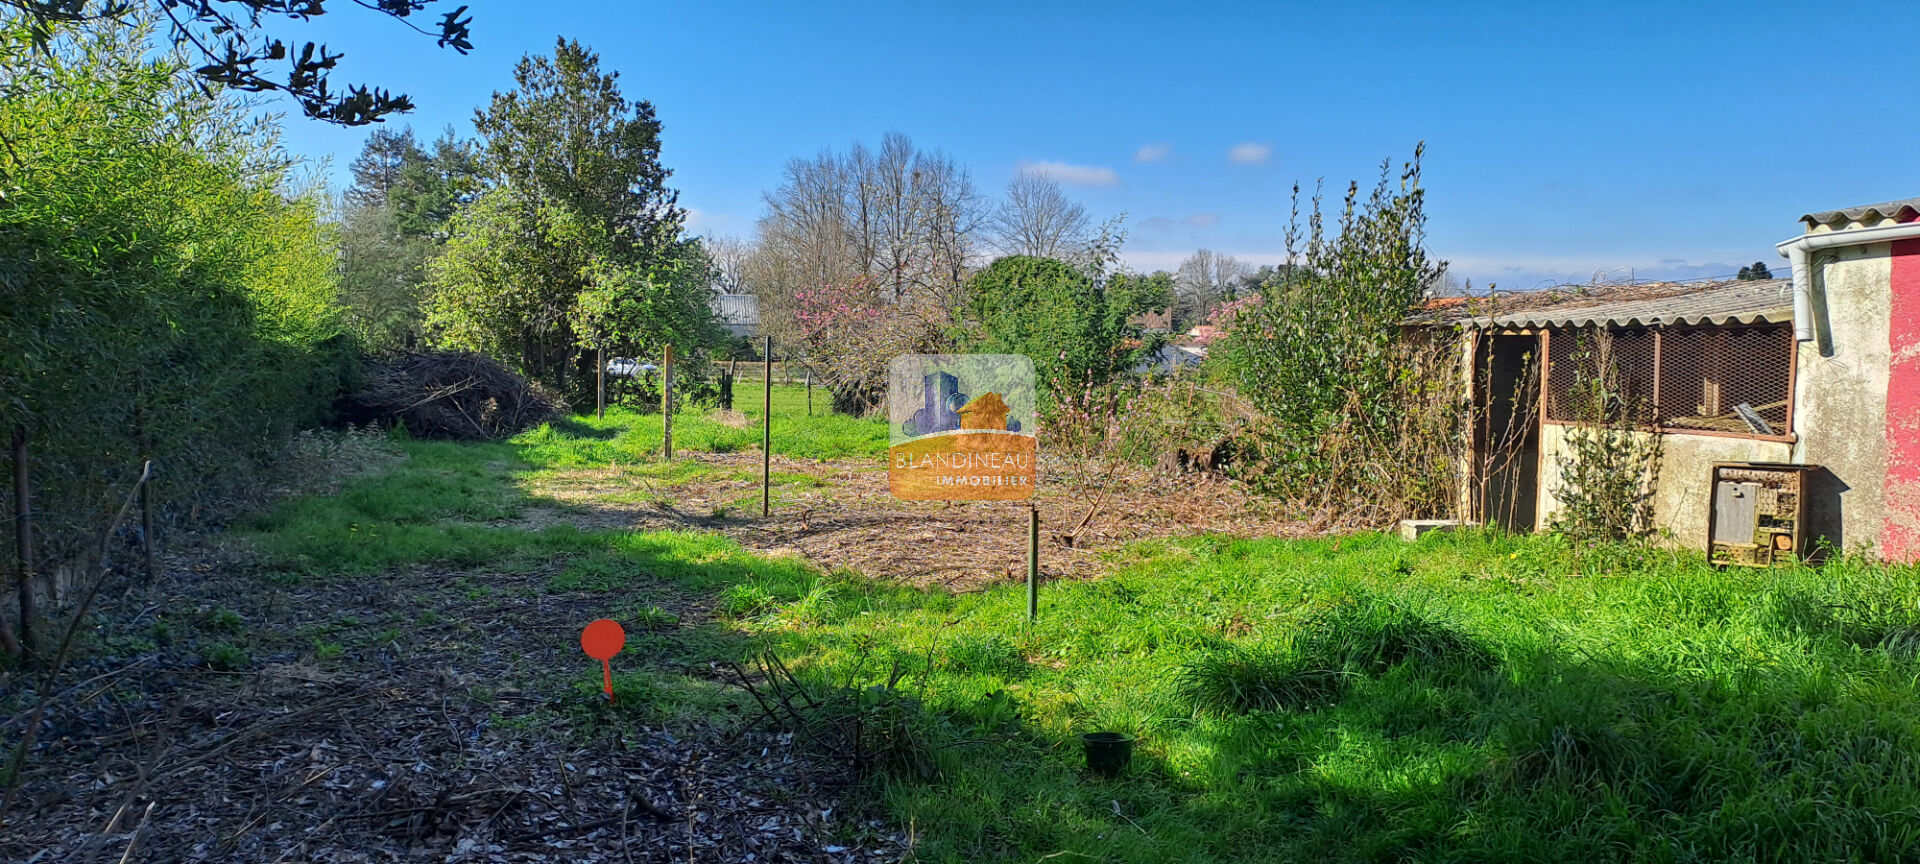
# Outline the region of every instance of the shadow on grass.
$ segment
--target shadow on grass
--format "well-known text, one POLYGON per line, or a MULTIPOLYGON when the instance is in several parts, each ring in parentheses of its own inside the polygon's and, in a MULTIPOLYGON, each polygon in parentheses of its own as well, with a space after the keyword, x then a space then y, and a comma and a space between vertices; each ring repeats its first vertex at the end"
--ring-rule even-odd
POLYGON ((613 440, 625 431, 621 426, 604 426, 598 427, 585 423, 582 418, 567 416, 552 421, 548 424, 553 430, 575 438, 605 441, 613 440))

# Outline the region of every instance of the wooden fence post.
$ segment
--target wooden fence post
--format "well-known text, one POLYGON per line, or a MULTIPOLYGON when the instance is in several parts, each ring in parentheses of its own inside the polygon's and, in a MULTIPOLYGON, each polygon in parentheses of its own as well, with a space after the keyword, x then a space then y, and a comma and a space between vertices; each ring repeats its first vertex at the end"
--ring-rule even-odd
POLYGON ((673 406, 674 368, 674 348, 672 344, 667 344, 664 349, 663 368, 662 408, 663 414, 663 450, 664 458, 670 461, 673 457, 673 406))
POLYGON ((805 381, 806 391, 807 413, 810 418, 813 414, 812 395, 811 369, 809 364, 806 370, 806 377, 805 381))
POLYGON ((773 362, 772 355, 772 336, 766 336, 764 342, 763 419, 763 429, 762 514, 763 518, 770 515, 770 463, 771 441, 771 397, 773 362))
POLYGON ((14 472, 16 542, 20 621, 19 636, 24 655, 30 655, 34 649, 36 606, 33 590, 30 476, 28 464, 27 434, 24 425, 15 425, 12 437, 12 457, 14 472))

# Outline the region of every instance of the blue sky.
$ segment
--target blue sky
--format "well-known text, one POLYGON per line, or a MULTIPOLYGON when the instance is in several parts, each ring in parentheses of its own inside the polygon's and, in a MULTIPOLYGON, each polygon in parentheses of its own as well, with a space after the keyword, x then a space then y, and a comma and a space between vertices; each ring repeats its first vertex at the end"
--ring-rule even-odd
MULTIPOLYGON (((400 120, 430 138, 448 123, 469 135, 473 110, 510 83, 513 62, 568 35, 596 49, 631 97, 651 100, 664 124, 664 156, 696 232, 747 235, 786 159, 900 131, 966 165, 983 191, 996 193, 1022 166, 1045 165, 1096 218, 1127 212, 1127 262, 1139 269, 1170 268, 1199 246, 1262 262, 1280 259, 1291 183, 1325 178, 1333 198, 1350 178, 1370 182, 1381 159, 1403 160, 1425 139, 1430 249, 1477 286, 1531 287, 1543 281, 1585 280, 1598 271, 1646 279, 1725 275, 1758 258, 1780 265, 1771 244, 1794 234, 1800 213, 1920 194, 1920 95, 1909 68, 1920 33, 1920 2, 1534 2, 1154 3, 1095 2, 513 3, 472 0, 474 52, 463 57, 350 4, 288 33, 347 53, 335 84, 364 81, 411 94, 419 109, 400 120)), ((366 132, 289 118, 288 145, 309 157, 329 157, 336 188, 366 132)))

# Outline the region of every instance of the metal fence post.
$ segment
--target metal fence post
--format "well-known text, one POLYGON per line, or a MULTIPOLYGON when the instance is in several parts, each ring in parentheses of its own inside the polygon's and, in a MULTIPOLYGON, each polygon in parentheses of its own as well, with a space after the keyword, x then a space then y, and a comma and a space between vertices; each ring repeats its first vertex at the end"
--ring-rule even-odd
POLYGON ((664 458, 670 461, 673 457, 673 397, 674 375, 674 346, 668 343, 664 348, 663 369, 662 406, 663 418, 663 450, 664 458))
POLYGON ((1029 510, 1027 596, 1028 622, 1037 620, 1039 577, 1039 550, 1040 522, 1037 505, 1031 505, 1029 510))
POLYGON ((771 396, 773 363, 772 354, 772 336, 767 336, 764 340, 763 350, 764 358, 763 399, 763 429, 762 514, 763 518, 770 515, 770 464, 771 442, 771 396))

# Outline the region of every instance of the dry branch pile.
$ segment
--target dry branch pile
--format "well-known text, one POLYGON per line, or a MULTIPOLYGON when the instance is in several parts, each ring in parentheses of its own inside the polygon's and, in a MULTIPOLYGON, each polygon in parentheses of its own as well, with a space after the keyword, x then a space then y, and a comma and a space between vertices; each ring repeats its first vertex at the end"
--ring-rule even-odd
POLYGON ((367 360, 364 388, 344 399, 339 411, 344 421, 354 424, 402 425, 413 437, 476 440, 505 438, 553 418, 563 407, 559 398, 488 357, 470 352, 397 353, 367 360))

